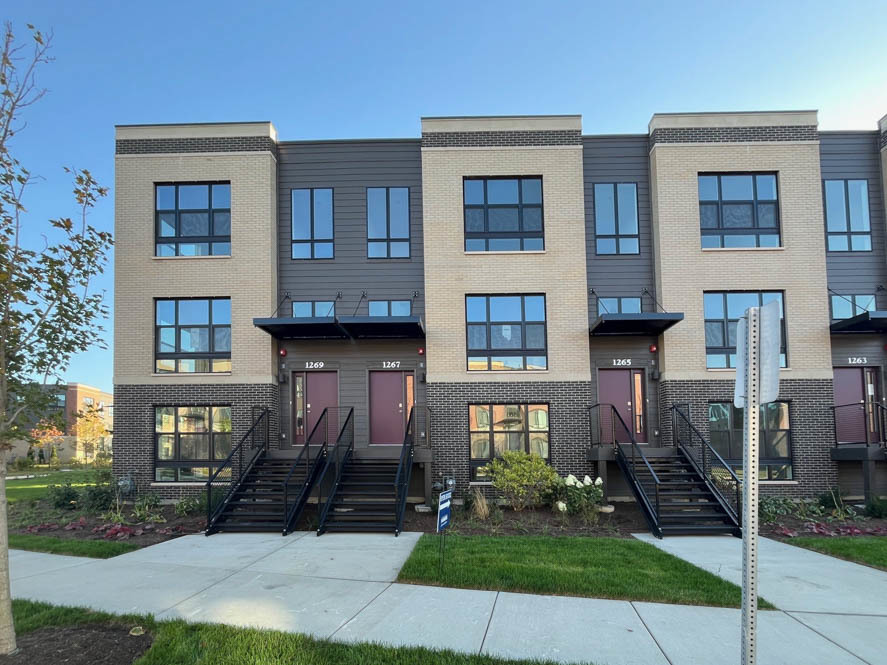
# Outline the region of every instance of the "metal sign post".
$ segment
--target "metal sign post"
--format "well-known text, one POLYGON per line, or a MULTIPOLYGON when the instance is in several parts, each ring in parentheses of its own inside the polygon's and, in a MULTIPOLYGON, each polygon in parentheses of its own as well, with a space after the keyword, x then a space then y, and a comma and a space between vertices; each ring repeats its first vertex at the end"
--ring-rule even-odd
POLYGON ((742 522, 743 552, 742 623, 741 665, 754 665, 756 661, 757 579, 759 438, 760 405, 774 401, 778 397, 780 340, 781 336, 780 303, 773 301, 762 307, 749 308, 744 319, 740 319, 737 332, 737 377, 734 396, 734 406, 745 409, 744 418, 742 522))

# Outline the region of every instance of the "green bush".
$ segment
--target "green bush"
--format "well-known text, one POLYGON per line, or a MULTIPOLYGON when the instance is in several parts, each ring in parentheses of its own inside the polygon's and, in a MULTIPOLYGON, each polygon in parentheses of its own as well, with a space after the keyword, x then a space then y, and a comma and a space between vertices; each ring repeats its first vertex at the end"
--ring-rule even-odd
POLYGON ((493 487, 501 493, 516 512, 528 507, 539 505, 545 496, 549 495, 553 487, 559 480, 557 473, 539 456, 518 451, 505 451, 501 458, 494 459, 486 468, 489 473, 493 487))
POLYGON ((105 452, 101 452, 96 455, 93 461, 94 468, 99 469, 111 469, 112 463, 112 454, 105 452))
POLYGON ((14 471, 26 471, 32 469, 35 465, 35 460, 31 457, 26 456, 24 457, 19 457, 10 465, 14 471))
POLYGON ((843 509, 843 502, 839 488, 834 488, 820 495, 817 499, 818 502, 821 507, 827 510, 843 509))
POLYGON ((69 483, 61 485, 50 485, 48 488, 48 496, 50 501, 54 507, 62 509, 75 509, 80 505, 81 499, 80 492, 69 483))
POLYGON ((865 513, 868 517, 875 518, 887 518, 887 499, 885 499, 874 497, 866 506, 865 513))
POLYGON ((777 522, 779 518, 791 515, 795 513, 796 507, 794 503, 791 499, 780 497, 767 496, 759 498, 759 519, 763 524, 777 522))
POLYGON ((83 507, 90 512, 102 513, 112 507, 116 501, 116 495, 115 488, 107 484, 98 484, 85 487, 83 493, 83 507))
POLYGON ((206 511, 206 497, 204 493, 199 496, 186 497, 176 503, 174 509, 176 516, 181 517, 185 517, 192 514, 198 513, 202 513, 206 511))
POLYGON ((593 481, 587 474, 582 481, 571 474, 564 478, 558 478, 554 484, 550 493, 550 502, 552 507, 556 512, 582 516, 587 521, 595 521, 598 516, 598 510, 603 498, 603 484, 601 478, 593 481))
POLYGON ((133 507, 133 517, 139 522, 146 522, 161 523, 166 521, 162 514, 160 507, 160 501, 156 494, 145 494, 136 501, 133 507))

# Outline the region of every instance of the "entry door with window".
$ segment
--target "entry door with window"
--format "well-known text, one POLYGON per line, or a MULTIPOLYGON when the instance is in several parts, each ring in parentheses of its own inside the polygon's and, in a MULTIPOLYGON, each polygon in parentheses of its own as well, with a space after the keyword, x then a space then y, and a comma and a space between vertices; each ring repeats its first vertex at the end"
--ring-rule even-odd
POLYGON ((332 409, 338 406, 338 391, 337 372, 315 372, 294 372, 292 376, 293 382, 293 409, 292 414, 293 436, 293 445, 304 444, 323 412, 324 408, 329 408, 328 425, 328 432, 337 432, 338 412, 332 409))
POLYGON ((874 405, 880 401, 879 378, 878 369, 873 367, 835 367, 834 372, 834 389, 835 407, 835 420, 837 443, 875 443, 881 440, 880 423, 880 414, 874 405))
POLYGON ((414 404, 414 376, 412 372, 390 371, 371 371, 369 376, 370 444, 393 444, 402 445, 406 429, 407 420, 411 409, 414 404))
MULTIPOLYGON (((646 422, 646 410, 644 369, 601 369, 598 376, 599 402, 603 404, 613 404, 627 427, 631 429, 637 443, 647 442, 646 422)), ((604 410, 601 413, 600 431, 602 443, 612 443, 614 437, 621 442, 627 442, 624 430, 620 422, 604 410)))

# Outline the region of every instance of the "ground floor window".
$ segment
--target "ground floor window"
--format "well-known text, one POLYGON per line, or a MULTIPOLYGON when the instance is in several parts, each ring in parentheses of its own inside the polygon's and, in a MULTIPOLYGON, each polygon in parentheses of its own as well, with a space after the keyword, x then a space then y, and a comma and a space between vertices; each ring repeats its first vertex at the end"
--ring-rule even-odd
MULTIPOLYGON (((791 454, 791 433, 789 413, 789 404, 785 402, 774 402, 761 406, 760 429, 760 455, 759 480, 791 480, 793 476, 791 454)), ((735 407, 729 402, 714 402, 709 404, 709 427, 711 444, 725 460, 733 466, 736 473, 741 476, 743 451, 743 410, 735 407)))
POLYGON ((522 451, 535 454, 546 460, 549 460, 549 406, 545 404, 471 404, 469 408, 470 463, 472 480, 485 480, 488 476, 483 468, 495 457, 501 456, 504 451, 522 451))
POLYGON ((181 481, 206 482, 219 463, 227 458, 232 449, 231 428, 231 406, 156 406, 155 411, 155 480, 161 482, 181 481))

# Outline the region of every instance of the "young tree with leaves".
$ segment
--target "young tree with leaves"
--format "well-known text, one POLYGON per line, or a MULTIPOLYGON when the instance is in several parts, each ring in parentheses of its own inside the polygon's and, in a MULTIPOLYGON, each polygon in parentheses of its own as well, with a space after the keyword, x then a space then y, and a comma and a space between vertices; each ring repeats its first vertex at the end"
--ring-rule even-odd
POLYGON ((78 412, 72 430, 76 443, 75 455, 82 450, 87 463, 95 457, 95 451, 102 440, 108 433, 102 413, 93 406, 89 406, 85 409, 78 412))
POLYGON ((29 37, 21 42, 16 41, 11 22, 6 24, 0 54, 0 507, 0 655, 16 651, 10 592, 8 557, 8 527, 6 493, 6 459, 12 441, 26 437, 30 414, 45 412, 53 394, 46 386, 59 382, 73 355, 96 347, 104 348, 101 320, 107 316, 103 293, 93 292, 90 284, 104 269, 112 240, 109 232, 99 230, 88 223, 88 213, 107 192, 87 170, 65 169, 73 178, 73 193, 78 212, 76 220, 66 217, 49 220, 39 232, 40 222, 28 217, 24 196, 34 177, 13 154, 14 140, 25 127, 23 113, 47 93, 36 85, 36 70, 53 60, 48 54, 52 39, 28 24, 29 37), (27 239, 42 236, 40 244, 29 243, 27 239))

